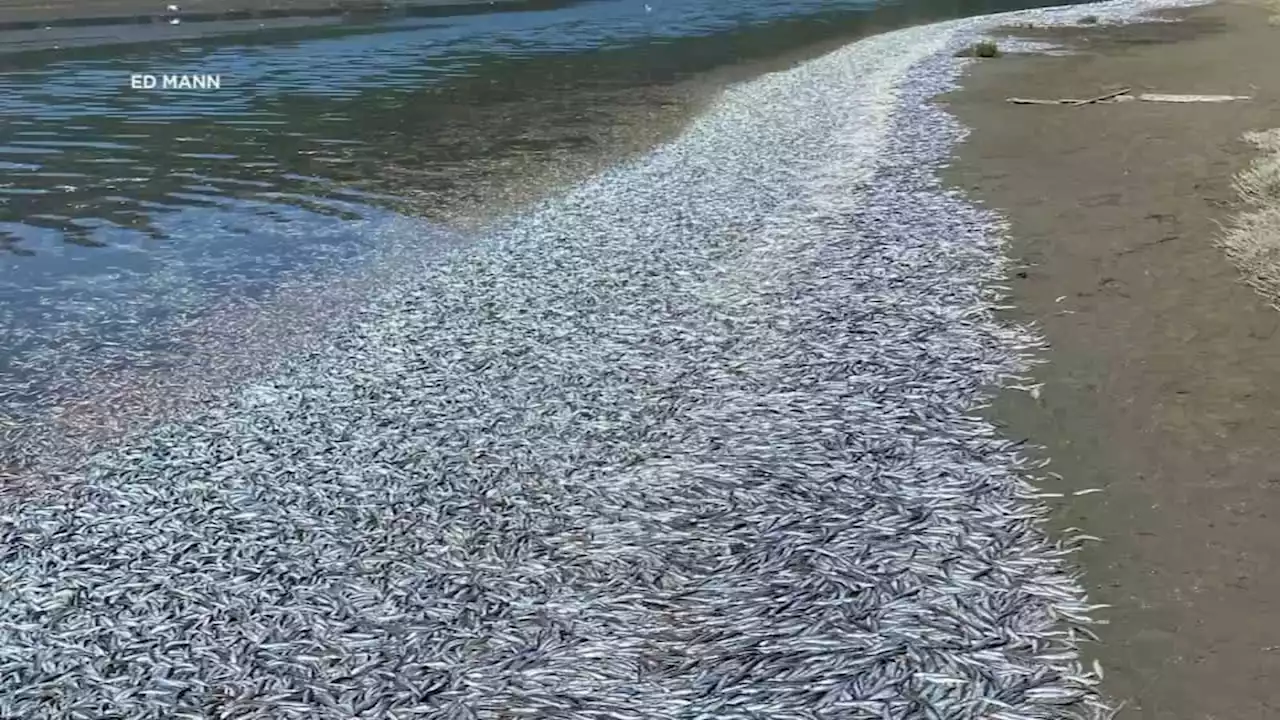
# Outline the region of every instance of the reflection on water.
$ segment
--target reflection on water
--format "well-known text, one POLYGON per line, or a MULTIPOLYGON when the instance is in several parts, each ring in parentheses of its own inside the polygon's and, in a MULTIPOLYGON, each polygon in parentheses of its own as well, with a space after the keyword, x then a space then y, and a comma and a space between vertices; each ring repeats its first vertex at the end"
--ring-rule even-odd
POLYGON ((264 296, 287 275, 353 263, 405 216, 437 224, 493 199, 506 179, 547 177, 544 170, 603 153, 679 100, 668 89, 709 69, 767 57, 876 26, 1042 4, 1015 0, 919 0, 870 6, 863 0, 598 0, 536 10, 392 20, 373 24, 291 29, 248 36, 20 54, 0 58, 0 398, 0 421, 48 400, 31 401, 82 370, 121 359, 143 364, 162 328, 230 298, 264 296), (131 73, 221 75, 221 90, 174 91, 130 89, 131 73))
MULTIPOLYGON (((0 222, 20 223, 0 233, 4 249, 16 253, 39 252, 41 235, 23 228, 54 229, 61 241, 97 246, 110 243, 102 225, 79 222, 90 217, 125 231, 157 238, 159 216, 175 208, 215 204, 218 198, 258 197, 271 189, 303 196, 350 198, 352 189, 397 195, 406 189, 436 197, 440 207, 500 155, 536 154, 588 143, 604 112, 630 87, 668 81, 706 66, 735 60, 741 47, 696 47, 691 38, 742 28, 779 14, 777 2, 748 3, 676 2, 645 4, 612 0, 553 10, 391 22, 372 27, 323 31, 311 39, 274 42, 268 34, 249 43, 207 42, 84 53, 0 76, 0 161, 5 171, 0 222), (219 91, 150 91, 129 89, 129 74, 133 73, 218 74, 224 81, 219 91), (674 40, 684 40, 686 53, 672 52, 674 40)), ((841 5, 828 0, 786 3, 786 13, 801 16, 841 5)))
MULTIPOLYGON (((865 0, 739 0, 730 4, 721 0, 603 0, 549 10, 392 21, 370 26, 317 29, 310 36, 261 34, 250 41, 191 41, 40 55, 42 62, 0 74, 0 223, 0 246, 9 253, 30 254, 47 248, 48 236, 33 229, 54 230, 58 241, 109 247, 127 234, 161 238, 160 216, 180 208, 217 206, 224 200, 259 198, 272 191, 292 194, 289 204, 306 208, 305 196, 361 201, 360 190, 387 196, 376 203, 395 205, 406 189, 415 192, 414 210, 428 213, 446 206, 451 196, 504 156, 538 154, 591 144, 600 126, 634 109, 627 100, 634 88, 669 83, 716 66, 764 56, 847 32, 868 16, 865 0), (130 90, 130 73, 219 74, 221 91, 130 90), (438 200, 424 207, 422 192, 438 200)), ((945 8, 917 8, 915 14, 954 14, 967 9, 952 2, 945 8)))

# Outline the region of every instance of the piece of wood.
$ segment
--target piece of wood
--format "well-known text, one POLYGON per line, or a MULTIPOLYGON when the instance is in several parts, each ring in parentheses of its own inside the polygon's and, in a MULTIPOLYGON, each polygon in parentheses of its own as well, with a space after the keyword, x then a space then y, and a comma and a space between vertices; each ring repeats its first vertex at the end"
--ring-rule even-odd
POLYGON ((1006 102, 1016 104, 1039 105, 1057 105, 1068 104, 1076 101, 1069 99, 1050 100, 1042 99, 1009 97, 1006 102))
MULTIPOLYGON (((1005 101, 1013 104, 1034 105, 1077 105, 1082 103, 1082 100, 1073 98, 1065 98, 1054 100, 1047 99, 1027 98, 1009 97, 1005 101)), ((1097 104, 1124 102, 1137 100, 1136 97, 1129 95, 1118 95, 1118 96, 1102 100, 1093 100, 1097 104)))
POLYGON ((1251 96, 1179 94, 1146 93, 1135 96, 1128 94, 1129 88, 1122 90, 1114 91, 1097 97, 1085 99, 1063 98, 1054 100, 1046 99, 1010 97, 1005 100, 1012 104, 1035 105, 1056 105, 1079 106, 1087 104, 1121 102, 1138 100, 1149 102, 1182 103, 1218 103, 1234 101, 1252 100, 1251 96))
POLYGON ((1217 103, 1251 99, 1251 96, 1221 95, 1173 94, 1145 93, 1138 96, 1139 100, 1150 102, 1188 103, 1195 102, 1217 103))
POLYGON ((1096 103, 1129 93, 1131 89, 1126 87, 1118 90, 1113 91, 1091 98, 1083 100, 1079 100, 1069 103, 1071 106, 1079 106, 1096 103))

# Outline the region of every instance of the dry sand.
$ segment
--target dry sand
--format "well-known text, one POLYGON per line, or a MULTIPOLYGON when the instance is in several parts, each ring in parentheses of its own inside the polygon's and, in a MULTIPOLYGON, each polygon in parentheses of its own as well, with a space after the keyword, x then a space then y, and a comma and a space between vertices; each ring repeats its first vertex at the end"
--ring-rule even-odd
POLYGON ((1010 392, 993 410, 1011 435, 1043 446, 1070 490, 1099 487, 1107 491, 1064 502, 1057 520, 1105 539, 1081 555, 1091 596, 1112 606, 1098 652, 1112 697, 1128 703, 1120 718, 1243 720, 1280 717, 1280 334, 1280 313, 1247 287, 1214 243, 1219 225, 1234 213, 1231 179, 1257 152, 1239 138, 1246 131, 1280 126, 1280 28, 1267 24, 1269 12, 1252 5, 1224 3, 1179 12, 1185 23, 1015 33, 1067 42, 1081 51, 1073 56, 1009 56, 977 63, 960 91, 944 99, 974 132, 960 150, 950 178, 980 200, 1005 212, 1011 221, 1012 255, 1031 265, 1013 283, 1016 320, 1037 322, 1052 347, 1037 377, 1045 383, 1041 399, 1010 392), (1012 105, 1006 97, 1091 97, 1119 85, 1146 92, 1252 95, 1251 102, 1179 105, 1138 102, 1078 107, 1012 105))

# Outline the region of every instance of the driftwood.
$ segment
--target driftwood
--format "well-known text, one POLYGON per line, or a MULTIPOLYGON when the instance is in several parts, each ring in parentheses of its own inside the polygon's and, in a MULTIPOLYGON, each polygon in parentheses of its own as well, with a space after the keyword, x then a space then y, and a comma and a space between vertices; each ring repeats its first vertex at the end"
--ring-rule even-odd
POLYGON ((1128 94, 1132 88, 1124 88, 1110 92, 1088 99, 1075 101, 1069 104, 1076 106, 1091 104, 1111 99, 1119 96, 1128 94))
POLYGON ((1063 105, 1078 102, 1071 99, 1065 99, 1053 100, 1043 99, 1025 98, 1009 97, 1006 102, 1017 104, 1036 105, 1063 105))
POLYGON ((1243 100, 1250 100, 1251 96, 1223 95, 1197 95, 1159 94, 1149 93, 1138 95, 1137 100, 1152 102, 1165 102, 1182 103, 1199 102, 1216 103, 1243 100))
POLYGON ((1055 105, 1078 106, 1089 104, 1109 103, 1133 101, 1172 103, 1217 103, 1246 100, 1250 100, 1251 96, 1143 93, 1135 96, 1129 94, 1130 89, 1126 88, 1095 97, 1085 99, 1063 98, 1054 100, 1050 99, 1023 98, 1011 97, 1006 99, 1008 103, 1030 105, 1055 105))
POLYGON ((1080 99, 1073 98, 1049 99, 1023 98, 1013 97, 1007 98, 1007 102, 1016 104, 1037 105, 1056 105, 1079 106, 1088 104, 1117 102, 1133 98, 1127 95, 1129 88, 1112 92, 1094 98, 1080 99))

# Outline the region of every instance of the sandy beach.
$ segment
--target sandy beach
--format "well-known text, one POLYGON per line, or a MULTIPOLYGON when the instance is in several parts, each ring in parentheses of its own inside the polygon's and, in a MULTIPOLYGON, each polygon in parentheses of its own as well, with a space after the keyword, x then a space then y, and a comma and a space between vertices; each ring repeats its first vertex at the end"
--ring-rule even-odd
POLYGON ((1078 51, 1071 56, 1009 56, 974 65, 947 104, 972 131, 949 175, 954 184, 1010 218, 1011 256, 1025 265, 1011 281, 1016 321, 1037 323, 1052 347, 1034 377, 1045 385, 1038 400, 1023 392, 1006 393, 993 414, 1010 435, 1042 446, 1068 489, 1103 488, 1058 507, 1057 523, 1103 538, 1081 554, 1091 598, 1112 605, 1096 651, 1107 672, 1105 688, 1128 707, 1120 717, 1180 720, 1271 718, 1280 710, 1275 680, 1280 674, 1280 528, 1280 442, 1280 314, 1247 286, 1213 241, 1236 209, 1231 180, 1257 153, 1241 134, 1280 125, 1280 31, 1261 7, 1228 2, 1172 13, 1181 23, 1046 31, 1010 30, 1010 34, 1063 44, 1078 51), (1089 98, 1126 85, 1138 92, 1246 95, 1253 100, 1218 104, 1117 103, 1077 107, 1010 105, 1006 97, 1089 98))

